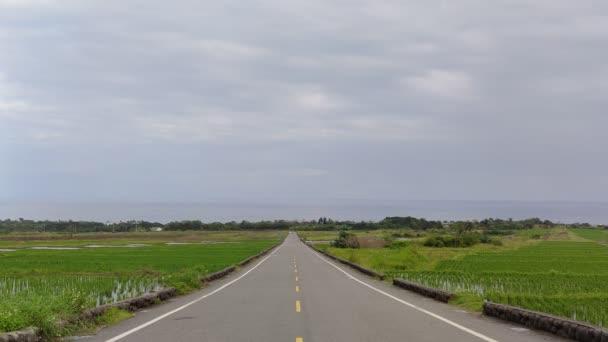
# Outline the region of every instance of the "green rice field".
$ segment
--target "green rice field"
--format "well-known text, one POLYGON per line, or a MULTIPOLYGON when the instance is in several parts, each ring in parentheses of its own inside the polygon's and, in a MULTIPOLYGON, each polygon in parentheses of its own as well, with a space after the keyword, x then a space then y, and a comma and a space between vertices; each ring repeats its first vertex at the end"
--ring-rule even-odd
POLYGON ((199 279, 202 275, 220 270, 258 253, 279 242, 286 233, 274 232, 190 233, 130 235, 120 236, 80 236, 64 239, 47 236, 46 239, 0 236, 0 331, 11 331, 30 326, 42 327, 47 335, 62 335, 55 325, 56 321, 76 316, 85 309, 134 297, 165 286, 173 286, 183 293, 199 288, 199 279))

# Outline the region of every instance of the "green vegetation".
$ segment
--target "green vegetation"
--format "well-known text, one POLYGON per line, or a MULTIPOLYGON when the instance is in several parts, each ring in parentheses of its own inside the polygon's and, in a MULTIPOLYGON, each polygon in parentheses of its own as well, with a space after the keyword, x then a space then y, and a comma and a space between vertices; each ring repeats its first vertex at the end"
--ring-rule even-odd
POLYGON ((330 244, 334 247, 341 248, 359 248, 360 246, 359 242, 355 234, 345 231, 340 231, 340 232, 337 238, 330 244))
POLYGON ((599 242, 603 244, 608 244, 608 229, 602 229, 604 230, 596 229, 571 229, 570 232, 575 234, 583 238, 599 242))
POLYGON ((453 235, 441 235, 431 236, 424 240, 424 246, 431 247, 470 247, 477 244, 482 243, 491 243, 495 245, 502 245, 501 240, 491 237, 486 234, 482 234, 474 232, 470 232, 453 235))
MULTIPOLYGON (((0 237, 0 270, 0 331, 10 331, 30 326, 39 326, 47 336, 63 335, 67 331, 59 331, 55 324, 59 320, 67 320, 76 316, 85 309, 134 297, 164 286, 173 286, 183 293, 200 287, 200 276, 223 269, 276 244, 286 233, 274 231, 270 232, 209 232, 159 233, 153 236, 142 234, 104 235, 84 234, 73 235, 70 240, 59 240, 57 235, 47 235, 48 240, 40 240, 12 235, 0 237), (72 249, 33 249, 41 246, 67 246, 72 249)), ((111 312, 99 323, 108 324, 114 320, 124 318, 124 314, 111 312)))
POLYGON ((96 318, 96 323, 103 326, 109 326, 117 323, 132 317, 133 315, 131 312, 117 308, 109 308, 100 316, 96 318))
MULTIPOLYGON (((391 244, 387 248, 365 249, 337 248, 327 245, 317 246, 334 255, 382 272, 393 278, 402 278, 428 286, 457 293, 453 303, 473 310, 479 310, 484 299, 589 322, 601 326, 608 326, 608 247, 602 244, 607 230, 593 229, 567 229, 558 227, 553 229, 541 228, 518 231, 513 231, 509 234, 492 235, 492 239, 500 240, 503 245, 493 244, 474 244, 469 247, 448 247, 438 248, 425 246, 426 240, 409 239, 405 245, 397 247, 391 244)), ((460 235, 457 231, 446 229, 439 236, 454 238, 460 235)), ((490 235, 486 231, 476 233, 485 236, 490 235)))

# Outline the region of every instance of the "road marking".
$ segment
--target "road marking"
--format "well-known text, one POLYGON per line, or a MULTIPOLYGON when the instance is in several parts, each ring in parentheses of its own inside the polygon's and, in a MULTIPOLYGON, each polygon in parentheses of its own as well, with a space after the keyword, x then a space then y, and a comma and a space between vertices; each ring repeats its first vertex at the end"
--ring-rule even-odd
POLYGON ((296 283, 297 282, 298 282, 299 279, 297 275, 295 278, 296 283))
POLYGON ((296 312, 300 312, 301 311, 301 307, 300 302, 299 300, 296 300, 296 312))
POLYGON ((240 276, 233 280, 227 283, 213 291, 177 308, 145 323, 123 333, 119 335, 105 341, 106 342, 114 342, 120 340, 125 337, 132 334, 165 318, 190 306, 218 292, 241 279, 254 270, 277 252, 283 245, 282 244, 274 250, 271 254, 263 259, 257 264, 249 270, 240 276))
POLYGON ((296 337, 296 342, 303 342, 303 338, 299 337, 296 337))
POLYGON ((299 286, 295 286, 295 290, 296 292, 300 292, 300 290, 299 286))
POLYGON ((465 327, 459 324, 441 316, 424 309, 401 299, 381 290, 370 285, 364 282, 353 276, 339 267, 328 261, 317 253, 312 251, 311 251, 314 255, 333 267, 350 277, 354 280, 367 287, 396 301, 408 306, 419 311, 450 325, 461 330, 479 338, 487 342, 498 342, 498 341, 475 331, 465 327))

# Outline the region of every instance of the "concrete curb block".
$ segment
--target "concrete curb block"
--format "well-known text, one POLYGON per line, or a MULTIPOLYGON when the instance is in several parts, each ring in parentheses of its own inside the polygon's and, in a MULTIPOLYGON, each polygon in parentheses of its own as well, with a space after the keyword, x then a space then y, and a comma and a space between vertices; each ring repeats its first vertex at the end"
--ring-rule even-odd
POLYGON ((360 265, 354 263, 334 256, 330 254, 316 248, 312 244, 304 242, 301 238, 304 244, 308 246, 314 250, 330 258, 357 270, 360 272, 370 276, 379 278, 380 280, 384 280, 386 277, 386 275, 377 272, 366 268, 360 265))
POLYGON ((170 298, 176 296, 176 288, 166 288, 137 297, 115 303, 103 305, 95 308, 84 311, 78 318, 82 320, 92 320, 102 315, 108 309, 113 308, 117 308, 133 312, 133 311, 153 305, 170 298))
MULTIPOLYGON (((104 314, 107 309, 112 308, 117 308, 130 311, 132 312, 158 303, 166 300, 172 297, 176 296, 176 288, 165 288, 158 291, 145 294, 141 296, 115 303, 103 305, 98 307, 86 310, 78 316, 78 320, 93 320, 104 314)), ((0 333, 0 342, 33 342, 40 341, 41 337, 37 328, 26 328, 28 329, 4 333, 0 333)), ((201 277, 201 282, 210 282, 222 278, 235 271, 237 267, 233 265, 219 271, 201 277)), ((266 254, 281 244, 281 242, 261 252, 242 261, 238 265, 241 267, 266 254)), ((59 326, 64 327, 74 322, 58 322, 59 326)))
POLYGON ((35 328, 27 328, 22 330, 5 333, 0 333, 0 342, 35 342, 41 340, 38 334, 38 330, 35 328))
POLYGON ((428 287, 412 282, 402 279, 395 278, 393 281, 393 285, 408 290, 415 292, 424 296, 432 298, 439 301, 447 303, 450 300, 455 297, 455 294, 441 290, 436 289, 428 287))
POLYGON ((202 282, 208 282, 222 278, 235 271, 237 267, 233 265, 226 268, 220 271, 215 272, 204 276, 200 278, 201 283, 202 282))
POLYGON ((544 331, 566 338, 582 342, 608 342, 608 330, 589 324, 543 313, 523 309, 516 307, 485 301, 483 305, 483 312, 485 315, 512 322, 521 324, 527 327, 544 331))

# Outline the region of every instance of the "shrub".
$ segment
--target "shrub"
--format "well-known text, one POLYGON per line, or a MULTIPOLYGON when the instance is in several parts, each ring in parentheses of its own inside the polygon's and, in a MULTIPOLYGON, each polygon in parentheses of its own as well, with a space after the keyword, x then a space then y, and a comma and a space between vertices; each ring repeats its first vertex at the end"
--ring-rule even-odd
POLYGON ((359 242, 355 234, 345 231, 340 231, 338 238, 331 243, 332 247, 343 248, 358 248, 360 247, 359 242))
POLYGON ((424 242, 424 246, 431 247, 470 247, 475 245, 479 243, 490 243, 493 241, 490 237, 482 235, 478 233, 471 232, 469 233, 465 233, 454 236, 446 235, 440 235, 428 237, 424 242))

